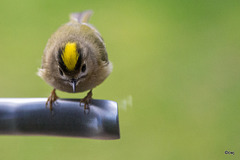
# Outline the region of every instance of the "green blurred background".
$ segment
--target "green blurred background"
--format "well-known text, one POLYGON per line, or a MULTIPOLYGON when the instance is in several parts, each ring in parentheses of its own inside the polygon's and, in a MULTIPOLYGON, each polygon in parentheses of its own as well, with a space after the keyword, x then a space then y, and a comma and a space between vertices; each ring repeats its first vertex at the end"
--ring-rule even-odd
MULTIPOLYGON (((37 70, 40 66, 43 50, 50 35, 62 24, 67 22, 69 13, 91 9, 95 12, 90 21, 100 32, 105 40, 110 59, 114 66, 113 72, 105 82, 94 90, 94 99, 107 99, 117 101, 119 105, 121 139, 112 141, 54 137, 24 136, 0 136, 0 160, 28 160, 53 159, 64 160, 68 159, 75 160, 82 159, 86 160, 95 159, 113 160, 128 159, 168 159, 173 160, 184 159, 240 159, 240 154, 240 52, 240 0, 224 0, 169 0, 151 0, 127 1, 97 0, 93 1, 85 0, 39 0, 35 1, 29 0, 2 0, 0 7, 0 97, 48 97, 52 88, 36 75, 37 70), (225 150, 235 152, 235 155, 225 155, 225 150)), ((87 93, 69 94, 57 91, 58 95, 65 98, 82 98, 87 93)))

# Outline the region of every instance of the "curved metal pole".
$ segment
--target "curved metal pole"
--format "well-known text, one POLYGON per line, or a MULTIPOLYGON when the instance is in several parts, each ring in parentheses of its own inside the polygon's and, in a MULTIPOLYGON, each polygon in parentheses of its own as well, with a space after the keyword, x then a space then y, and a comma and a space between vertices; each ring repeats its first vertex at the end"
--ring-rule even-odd
POLYGON ((45 104, 47 100, 46 98, 0 98, 0 134, 21 135, 40 135, 63 136, 77 137, 99 139, 120 139, 119 127, 118 114, 118 110, 117 103, 112 101, 104 100, 92 100, 90 106, 90 110, 86 113, 83 106, 80 106, 80 99, 59 99, 53 103, 53 112, 51 112, 48 107, 47 109, 45 104))

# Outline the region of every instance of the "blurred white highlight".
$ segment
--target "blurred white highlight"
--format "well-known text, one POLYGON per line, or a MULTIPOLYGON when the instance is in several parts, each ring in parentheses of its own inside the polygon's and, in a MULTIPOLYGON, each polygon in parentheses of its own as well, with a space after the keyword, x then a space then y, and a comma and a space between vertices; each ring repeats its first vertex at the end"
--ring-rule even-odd
POLYGON ((133 103, 132 105, 132 95, 128 95, 128 96, 119 102, 119 108, 125 110, 126 112, 127 108, 132 107, 133 103))

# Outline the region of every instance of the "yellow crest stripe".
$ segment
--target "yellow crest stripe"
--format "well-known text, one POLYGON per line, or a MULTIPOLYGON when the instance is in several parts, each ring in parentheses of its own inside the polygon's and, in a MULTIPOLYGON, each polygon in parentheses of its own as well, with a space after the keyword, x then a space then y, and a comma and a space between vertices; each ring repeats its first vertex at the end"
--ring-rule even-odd
POLYGON ((68 70, 70 71, 74 70, 75 67, 79 57, 79 55, 77 51, 77 44, 73 42, 74 43, 68 42, 65 46, 65 48, 62 55, 61 56, 64 63, 68 70))

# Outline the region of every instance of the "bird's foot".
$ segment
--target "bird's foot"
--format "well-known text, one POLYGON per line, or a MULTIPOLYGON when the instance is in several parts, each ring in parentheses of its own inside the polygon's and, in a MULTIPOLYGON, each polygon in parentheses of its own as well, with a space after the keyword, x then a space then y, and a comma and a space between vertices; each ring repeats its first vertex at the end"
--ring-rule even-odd
POLYGON ((55 89, 53 89, 53 90, 48 98, 46 103, 46 107, 47 107, 49 102, 49 108, 51 112, 53 109, 52 107, 53 103, 60 97, 57 96, 55 91, 57 90, 55 89))
POLYGON ((84 111, 87 110, 89 110, 89 105, 92 98, 92 94, 93 96, 92 91, 91 89, 84 98, 80 100, 80 106, 82 102, 83 104, 84 102, 84 111))

